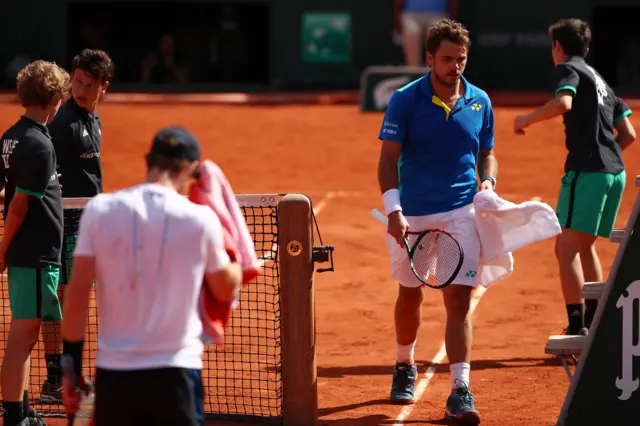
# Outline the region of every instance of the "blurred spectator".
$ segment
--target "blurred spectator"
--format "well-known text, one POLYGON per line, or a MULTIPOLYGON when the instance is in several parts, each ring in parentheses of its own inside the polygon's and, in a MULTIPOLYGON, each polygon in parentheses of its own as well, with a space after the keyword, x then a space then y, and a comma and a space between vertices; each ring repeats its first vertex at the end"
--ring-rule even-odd
POLYGON ((432 25, 441 21, 447 18, 456 19, 458 6, 458 0, 394 0, 394 38, 398 38, 397 34, 402 33, 401 37, 405 61, 405 66, 420 66, 425 63, 426 55, 423 47, 428 29, 432 25))
POLYGON ((636 37, 626 39, 623 43, 618 64, 618 90, 627 91, 638 91, 640 88, 640 38, 636 36, 636 37))
POLYGON ((221 17, 217 25, 214 29, 214 34, 209 45, 211 63, 214 70, 213 74, 218 76, 223 81, 229 81, 240 80, 252 71, 247 68, 250 61, 250 49, 248 37, 241 29, 237 19, 235 9, 231 6, 223 6, 221 17))
POLYGON ((174 36, 165 33, 160 39, 157 48, 143 59, 141 72, 143 81, 147 83, 162 84, 187 84, 189 81, 188 71, 187 67, 178 60, 176 53, 174 36))

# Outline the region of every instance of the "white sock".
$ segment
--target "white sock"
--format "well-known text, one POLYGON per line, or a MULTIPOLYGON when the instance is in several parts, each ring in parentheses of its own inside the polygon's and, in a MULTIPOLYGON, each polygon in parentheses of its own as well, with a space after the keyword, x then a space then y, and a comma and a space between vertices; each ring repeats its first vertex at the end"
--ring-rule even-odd
POLYGON ((452 389, 457 389, 461 383, 456 381, 462 381, 469 387, 470 371, 470 363, 459 363, 451 364, 450 367, 451 377, 452 389))
POLYGON ((403 362, 410 364, 414 363, 414 355, 415 347, 417 339, 412 343, 404 346, 396 343, 397 347, 396 349, 397 353, 396 359, 398 363, 403 362))

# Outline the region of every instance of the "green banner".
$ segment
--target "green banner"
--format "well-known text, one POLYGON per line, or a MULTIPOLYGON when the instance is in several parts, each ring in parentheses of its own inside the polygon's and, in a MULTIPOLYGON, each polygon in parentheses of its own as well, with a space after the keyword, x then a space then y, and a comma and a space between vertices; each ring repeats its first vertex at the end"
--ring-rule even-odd
POLYGON ((349 13, 318 13, 310 12, 302 14, 302 58, 303 62, 350 62, 352 58, 351 21, 351 17, 349 13))

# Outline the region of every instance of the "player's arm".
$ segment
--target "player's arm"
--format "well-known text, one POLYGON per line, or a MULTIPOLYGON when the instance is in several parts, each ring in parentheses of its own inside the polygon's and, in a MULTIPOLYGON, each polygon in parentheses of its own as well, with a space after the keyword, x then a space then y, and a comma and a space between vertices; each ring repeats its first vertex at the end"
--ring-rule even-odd
POLYGON ((490 101, 488 101, 484 112, 483 125, 479 135, 478 172, 481 183, 481 189, 487 189, 494 190, 497 182, 498 168, 498 162, 494 152, 494 113, 490 101))
POLYGON ((224 241, 224 236, 221 225, 215 214, 211 210, 211 217, 205 223, 205 237, 207 250, 206 257, 206 267, 205 282, 214 297, 221 303, 230 303, 238 297, 242 282, 242 270, 240 264, 236 262, 232 262, 226 251, 224 241))
POLYGON ((95 258, 92 256, 78 254, 74 255, 72 275, 69 283, 65 289, 64 295, 62 329, 61 329, 63 341, 74 342, 80 342, 84 339, 86 321, 88 316, 90 293, 91 288, 96 275, 95 264, 95 258))
POLYGON ((398 163, 401 153, 407 127, 408 119, 406 105, 403 101, 403 92, 395 91, 391 98, 385 114, 383 124, 378 137, 382 142, 378 168, 378 179, 386 213, 389 219, 387 231, 396 241, 400 246, 404 246, 403 237, 409 229, 408 223, 402 212, 399 189, 398 163))
MULTIPOLYGON (((402 98, 402 92, 395 92, 390 99, 383 121, 383 124, 378 137, 382 142, 378 167, 378 181, 383 198, 392 192, 397 194, 399 184, 398 173, 398 164, 406 131, 407 121, 406 108, 402 98)), ((399 209, 399 200, 388 203, 385 200, 385 206, 388 215, 393 209, 399 209)))
POLYGON ((615 139, 621 148, 623 150, 629 147, 636 139, 636 132, 628 117, 632 114, 631 110, 621 98, 617 98, 614 107, 614 126, 618 133, 615 139))
POLYGON ((96 276, 94 238, 98 228, 98 217, 94 198, 85 207, 79 225, 78 238, 74 254, 71 279, 64 290, 63 317, 61 324, 61 332, 63 343, 63 353, 69 355, 73 358, 76 375, 80 378, 82 369, 82 350, 84 342, 85 328, 88 315, 90 292, 93 282, 96 276))
POLYGON ((579 76, 573 69, 563 63, 554 68, 555 89, 554 98, 548 101, 545 105, 529 114, 524 116, 518 116, 515 121, 514 130, 519 131, 534 124, 551 119, 571 111, 572 107, 573 97, 576 95, 579 82, 579 76))
POLYGON ((4 204, 5 198, 5 181, 4 168, 0 168, 0 203, 4 204))
POLYGON ((42 198, 52 175, 55 171, 54 157, 52 151, 45 149, 41 149, 29 154, 29 162, 23 165, 17 164, 11 164, 15 168, 16 188, 15 193, 12 199, 6 216, 4 228, 4 233, 0 247, 0 259, 2 270, 6 267, 5 261, 7 251, 13 240, 23 223, 27 213, 31 198, 42 198))
POLYGON ((398 163, 402 147, 400 143, 387 139, 383 139, 381 147, 378 169, 378 179, 381 192, 383 194, 390 190, 395 189, 397 190, 399 185, 398 172, 398 163))

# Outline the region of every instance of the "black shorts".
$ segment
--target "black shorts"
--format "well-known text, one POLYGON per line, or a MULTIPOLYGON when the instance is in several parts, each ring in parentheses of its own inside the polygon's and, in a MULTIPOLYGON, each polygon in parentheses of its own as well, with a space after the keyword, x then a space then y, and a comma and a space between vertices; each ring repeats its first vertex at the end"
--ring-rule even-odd
POLYGON ((195 410, 194 383, 189 370, 180 368, 161 368, 145 370, 120 371, 97 369, 95 384, 95 405, 94 410, 95 426, 137 426, 141 425, 192 426, 198 426, 195 410))

